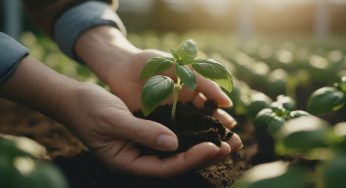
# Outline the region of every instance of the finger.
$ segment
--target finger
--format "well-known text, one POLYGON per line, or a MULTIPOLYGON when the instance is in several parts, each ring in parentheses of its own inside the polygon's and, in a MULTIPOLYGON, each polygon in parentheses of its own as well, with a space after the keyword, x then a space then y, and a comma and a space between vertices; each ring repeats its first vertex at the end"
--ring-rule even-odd
POLYGON ((183 172, 189 170, 208 164, 210 160, 212 160, 217 157, 221 149, 215 145, 211 143, 203 143, 194 146, 187 151, 183 153, 181 153, 169 158, 163 159, 153 156, 146 156, 138 158, 132 162, 130 168, 134 170, 133 172, 139 175, 150 176, 169 177, 183 172))
POLYGON ((225 111, 221 109, 217 109, 213 114, 213 118, 214 117, 218 119, 223 123, 225 127, 231 129, 235 127, 237 123, 235 119, 225 111))
POLYGON ((197 87, 198 91, 202 92, 208 99, 213 100, 221 107, 230 107, 233 105, 231 100, 229 98, 216 83, 201 76, 202 75, 197 74, 197 87))
POLYGON ((207 98, 201 93, 199 93, 193 98, 192 103, 198 108, 203 108, 205 103, 207 100, 207 98))
POLYGON ((228 143, 231 148, 232 152, 234 152, 240 150, 243 146, 242 142, 238 134, 234 133, 231 138, 227 141, 225 142, 228 143))
POLYGON ((209 166, 217 163, 220 162, 226 158, 231 152, 232 151, 230 146, 229 144, 225 142, 221 142, 220 150, 218 154, 214 157, 213 158, 213 159, 208 161, 208 163, 204 166, 209 166))
POLYGON ((114 132, 115 136, 119 136, 127 140, 149 147, 155 149, 163 151, 175 151, 178 147, 178 141, 176 136, 171 130, 159 123, 134 117, 128 116, 123 119, 117 122, 116 129, 114 132))
MULTIPOLYGON (((214 113, 213 112, 213 117, 214 117, 220 120, 225 126, 225 127, 230 128, 228 129, 234 128, 237 123, 233 117, 231 116, 225 111, 221 109, 216 109, 214 113)), ((192 101, 194 105, 198 108, 203 108, 205 103, 207 100, 207 99, 202 93, 198 93, 192 101)))

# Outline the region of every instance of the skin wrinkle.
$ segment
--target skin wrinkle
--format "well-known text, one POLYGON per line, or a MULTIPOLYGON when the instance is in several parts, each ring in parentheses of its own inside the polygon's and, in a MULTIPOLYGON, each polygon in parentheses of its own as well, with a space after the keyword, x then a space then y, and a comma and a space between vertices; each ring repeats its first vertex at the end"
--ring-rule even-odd
MULTIPOLYGON (((113 160, 118 162, 117 164, 117 168, 120 169, 124 169, 128 171, 131 171, 131 169, 129 169, 130 163, 131 165, 132 160, 128 160, 128 158, 133 158, 129 156, 127 152, 124 152, 125 147, 126 149, 127 144, 124 144, 119 150, 119 147, 117 152, 113 154, 113 158, 112 158, 113 160)), ((139 156, 138 154, 137 156, 139 156)))

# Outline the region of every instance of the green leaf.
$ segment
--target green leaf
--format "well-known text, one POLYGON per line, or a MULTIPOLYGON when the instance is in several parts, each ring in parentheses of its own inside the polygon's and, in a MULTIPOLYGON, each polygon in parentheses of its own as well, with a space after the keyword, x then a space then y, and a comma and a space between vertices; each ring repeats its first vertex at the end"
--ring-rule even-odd
POLYGON ((322 176, 324 185, 323 187, 330 188, 344 188, 345 186, 346 172, 346 162, 345 164, 346 153, 338 153, 329 161, 324 165, 322 170, 319 172, 323 172, 322 176))
POLYGON ((172 79, 168 77, 159 75, 161 76, 155 76, 151 78, 146 82, 142 91, 141 98, 141 102, 142 110, 145 116, 148 116, 155 108, 159 106, 162 101, 168 97, 173 93, 174 83, 172 79))
POLYGON ((301 152, 305 153, 317 148, 328 147, 329 142, 329 138, 328 123, 324 121, 313 116, 308 115, 289 120, 285 124, 280 130, 277 135, 277 143, 276 147, 278 152, 282 154, 287 154, 301 152))
POLYGON ((231 74, 226 68, 224 65, 214 60, 210 59, 203 59, 201 60, 197 60, 196 63, 193 63, 192 66, 198 73, 205 77, 214 81, 221 87, 225 89, 226 91, 231 92, 233 88, 233 78, 231 74))
POLYGON ((307 173, 305 169, 297 166, 290 166, 286 163, 282 161, 276 161, 278 162, 266 163, 254 166, 250 170, 246 171, 242 178, 235 183, 234 188, 279 188, 277 187, 284 188, 303 188, 308 187, 308 182, 306 181, 307 177, 307 173))
POLYGON ((27 138, 10 136, 0 134, 0 180, 0 187, 17 188, 24 187, 47 188, 45 187, 56 188, 67 188, 68 186, 64 177, 58 168, 54 164, 39 160, 38 158, 43 157, 42 155, 46 156, 44 148, 40 145, 34 141, 27 138))
POLYGON ((343 76, 340 81, 339 84, 339 86, 340 90, 344 92, 345 94, 346 92, 346 76, 343 76))
POLYGON ((281 94, 286 92, 288 77, 288 75, 286 71, 282 69, 276 69, 269 73, 268 78, 268 83, 267 83, 270 87, 270 92, 272 95, 276 95, 281 94))
POLYGON ((141 80, 144 80, 156 75, 157 74, 166 70, 170 68, 174 63, 172 59, 171 58, 161 57, 156 57, 151 59, 145 64, 140 77, 141 80))
POLYGON ((277 95, 277 102, 281 104, 282 104, 282 106, 286 109, 291 111, 295 109, 296 107, 296 103, 291 97, 283 95, 279 95, 278 97, 277 95))
POLYGON ((182 60, 181 64, 187 64, 193 60, 197 57, 197 47, 194 40, 190 39, 183 42, 178 49, 178 54, 181 59, 178 60, 182 60))
POLYGON ((179 51, 175 49, 171 49, 171 53, 175 60, 177 60, 177 61, 181 59, 179 55, 179 51))
POLYGON ((248 115, 252 118, 255 118, 259 111, 260 111, 265 108, 269 107, 272 101, 269 97, 262 93, 258 92, 257 92, 253 94, 252 94, 250 98, 250 102, 247 106, 247 111, 248 115))
POLYGON ((345 102, 345 93, 342 92, 333 87, 324 87, 315 91, 310 97, 308 101, 308 112, 312 113, 313 114, 320 114, 340 110, 338 109, 342 108, 345 102))
POLYGON ((282 117, 277 116, 273 110, 269 108, 264 108, 266 109, 261 110, 256 117, 255 120, 256 129, 264 129, 268 131, 271 135, 275 135, 281 128, 284 125, 285 121, 282 117))
POLYGON ((335 124, 333 127, 333 132, 336 138, 332 140, 332 141, 336 147, 337 148, 342 151, 345 152, 346 152, 346 122, 342 122, 335 124))
POLYGON ((176 68, 177 75, 186 86, 191 90, 195 90, 196 86, 196 78, 194 73, 187 67, 183 65, 177 65, 176 68))
POLYGON ((293 110, 295 111, 291 111, 289 114, 290 119, 297 118, 302 116, 306 116, 310 114, 309 113, 305 111, 301 110, 293 110))

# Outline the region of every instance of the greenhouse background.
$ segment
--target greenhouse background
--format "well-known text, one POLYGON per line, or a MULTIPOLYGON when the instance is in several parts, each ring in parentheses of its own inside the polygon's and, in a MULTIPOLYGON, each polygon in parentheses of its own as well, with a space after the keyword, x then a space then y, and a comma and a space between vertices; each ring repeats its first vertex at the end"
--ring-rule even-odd
MULTIPOLYGON (((335 35, 345 35, 346 31, 346 0, 307 0, 303 1, 297 0, 286 1, 264 0, 244 0, 240 1, 234 0, 215 0, 211 2, 206 0, 190 0, 186 1, 182 0, 120 0, 119 14, 125 23, 130 32, 138 32, 150 30, 160 32, 186 32, 192 30, 203 30, 225 32, 232 34, 238 34, 245 39, 258 35, 303 35, 312 35, 319 39, 335 35)), ((20 0, 1 0, 1 29, 13 36, 18 37, 21 31, 25 30, 32 29, 21 6, 20 0)))

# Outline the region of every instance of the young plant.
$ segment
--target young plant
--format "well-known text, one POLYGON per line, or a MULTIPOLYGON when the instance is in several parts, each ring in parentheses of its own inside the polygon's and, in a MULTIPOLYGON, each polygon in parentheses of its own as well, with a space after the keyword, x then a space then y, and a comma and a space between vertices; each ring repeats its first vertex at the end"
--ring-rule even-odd
POLYGON ((295 110, 295 105, 296 107, 295 101, 291 98, 287 96, 282 95, 278 95, 276 102, 271 103, 270 107, 264 108, 263 109, 259 111, 254 120, 254 121, 256 127, 256 131, 258 129, 264 129, 264 131, 268 131, 271 135, 275 135, 278 130, 283 126, 286 121, 302 116, 308 115, 308 113, 304 111, 300 110, 295 110))
POLYGON ((308 111, 313 114, 321 114, 336 111, 341 109, 346 103, 346 76, 345 76, 341 78, 339 82, 334 84, 334 87, 323 87, 313 92, 308 101, 308 111))
POLYGON ((144 67, 140 76, 141 80, 147 80, 142 91, 141 98, 141 105, 144 116, 148 116, 155 108, 159 106, 161 102, 173 94, 173 104, 171 114, 172 121, 174 120, 179 93, 184 85, 185 86, 192 91, 196 89, 196 76, 194 72, 195 71, 206 78, 212 80, 227 91, 231 92, 233 88, 233 77, 223 64, 213 59, 196 59, 197 55, 197 48, 195 42, 192 40, 187 40, 180 45, 177 49, 171 49, 172 57, 157 57, 150 59, 144 67), (169 77, 161 75, 156 75, 162 72, 172 68, 175 70, 176 76, 176 83, 169 77))

